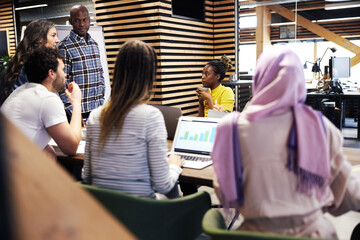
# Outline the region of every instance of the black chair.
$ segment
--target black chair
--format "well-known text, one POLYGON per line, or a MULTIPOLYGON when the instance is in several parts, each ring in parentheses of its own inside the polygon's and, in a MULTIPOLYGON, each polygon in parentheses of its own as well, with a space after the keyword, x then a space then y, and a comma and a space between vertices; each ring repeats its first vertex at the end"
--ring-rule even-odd
POLYGON ((350 240, 359 240, 360 238, 360 223, 358 224, 357 224, 352 232, 350 240))

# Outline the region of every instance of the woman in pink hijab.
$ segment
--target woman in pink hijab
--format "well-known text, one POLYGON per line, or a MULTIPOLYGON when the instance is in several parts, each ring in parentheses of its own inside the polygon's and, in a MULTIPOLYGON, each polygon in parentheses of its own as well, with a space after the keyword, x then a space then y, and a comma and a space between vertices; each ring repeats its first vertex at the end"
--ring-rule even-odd
POLYGON ((225 208, 234 207, 238 209, 245 219, 239 229, 241 230, 329 239, 338 239, 335 230, 331 223, 323 216, 326 211, 336 216, 351 210, 360 210, 360 180, 351 175, 351 167, 342 150, 342 136, 339 130, 326 118, 320 113, 305 105, 306 93, 304 76, 301 62, 295 53, 284 45, 279 45, 268 49, 258 59, 252 88, 253 96, 247 108, 241 113, 233 113, 226 116, 218 126, 214 149, 212 155, 216 177, 214 181, 214 187, 219 198, 225 208))

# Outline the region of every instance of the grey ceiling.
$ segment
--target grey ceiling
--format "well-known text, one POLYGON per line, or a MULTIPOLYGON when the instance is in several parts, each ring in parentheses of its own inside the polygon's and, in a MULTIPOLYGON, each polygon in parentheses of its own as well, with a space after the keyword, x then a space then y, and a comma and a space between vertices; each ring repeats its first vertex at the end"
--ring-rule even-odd
POLYGON ((93 12, 92 0, 56 0, 48 1, 42 0, 44 1, 38 0, 15 0, 15 6, 18 7, 46 3, 49 5, 47 7, 43 7, 16 11, 19 17, 20 22, 29 22, 36 19, 55 19, 68 17, 71 7, 77 4, 81 4, 85 5, 88 9, 91 17, 93 16, 92 12, 93 12))

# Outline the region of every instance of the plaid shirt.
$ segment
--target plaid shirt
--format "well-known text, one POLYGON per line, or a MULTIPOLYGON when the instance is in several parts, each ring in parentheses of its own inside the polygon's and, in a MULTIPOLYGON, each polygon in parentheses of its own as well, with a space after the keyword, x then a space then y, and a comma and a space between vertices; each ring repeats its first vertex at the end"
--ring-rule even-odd
MULTIPOLYGON (((100 56, 98 45, 95 41, 89 34, 87 34, 88 42, 85 41, 85 38, 81 37, 71 30, 70 34, 61 41, 58 47, 63 57, 65 67, 64 71, 66 75, 66 87, 71 82, 76 82, 80 87, 82 94, 82 101, 81 105, 82 109, 82 113, 87 113, 98 107, 104 103, 105 84, 103 74, 103 69, 101 65, 100 56)), ((65 106, 66 111, 72 112, 72 106, 69 101, 64 92, 61 92, 60 96, 65 106)))

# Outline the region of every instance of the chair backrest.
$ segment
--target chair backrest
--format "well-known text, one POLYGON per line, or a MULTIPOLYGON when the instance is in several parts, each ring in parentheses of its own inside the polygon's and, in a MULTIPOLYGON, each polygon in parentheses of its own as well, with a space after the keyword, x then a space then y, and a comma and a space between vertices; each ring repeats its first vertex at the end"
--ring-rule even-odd
POLYGON ((238 239, 245 240, 309 240, 309 238, 296 237, 280 235, 267 234, 263 233, 243 231, 228 231, 223 217, 221 213, 216 209, 210 209, 205 214, 202 222, 202 226, 205 234, 210 235, 211 239, 232 240, 240 240, 238 239))
POLYGON ((105 189, 87 185, 81 185, 87 190, 107 209, 131 231, 135 235, 140 239, 189 239, 194 239, 199 236, 202 232, 201 222, 204 214, 211 206, 211 200, 209 194, 205 192, 196 193, 182 198, 167 200, 159 200, 144 198, 123 193, 116 191, 105 189))
POLYGON ((166 129, 167 129, 168 137, 169 140, 173 140, 176 130, 178 123, 178 119, 182 116, 182 112, 181 108, 177 107, 168 106, 160 105, 151 105, 157 108, 161 111, 164 118, 166 129))

